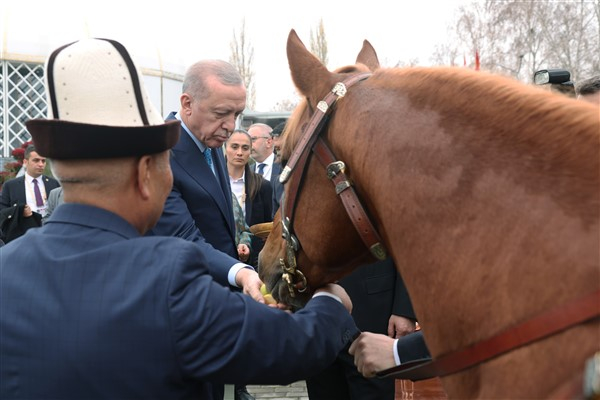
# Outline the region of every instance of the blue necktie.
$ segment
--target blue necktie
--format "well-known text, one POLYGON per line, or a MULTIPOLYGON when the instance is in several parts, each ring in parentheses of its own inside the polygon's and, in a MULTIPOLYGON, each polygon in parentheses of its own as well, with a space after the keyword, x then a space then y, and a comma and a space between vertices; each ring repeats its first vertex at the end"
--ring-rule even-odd
POLYGON ((266 165, 265 163, 261 163, 258 165, 258 169, 257 171, 259 175, 260 173, 261 177, 264 173, 264 169, 266 165))
POLYGON ((203 153, 207 163, 214 175, 215 174, 216 176, 215 171, 212 158, 212 153, 211 148, 206 148, 204 152, 203 153))

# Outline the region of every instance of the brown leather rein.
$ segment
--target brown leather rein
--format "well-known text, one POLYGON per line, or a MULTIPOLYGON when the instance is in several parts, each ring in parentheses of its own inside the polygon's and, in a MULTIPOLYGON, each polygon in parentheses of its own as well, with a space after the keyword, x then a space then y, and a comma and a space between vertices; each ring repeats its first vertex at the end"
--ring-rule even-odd
POLYGON ((327 118, 332 111, 337 100, 345 96, 348 88, 357 83, 370 77, 372 73, 361 73, 350 76, 342 82, 338 82, 322 101, 318 103, 317 107, 285 167, 280 176, 280 182, 289 186, 288 190, 281 202, 282 235, 286 242, 286 248, 285 259, 279 259, 283 271, 282 278, 286 282, 291 297, 295 297, 295 289, 302 293, 307 287, 307 282, 301 271, 297 269, 296 254, 300 246, 299 242, 292 230, 292 225, 297 198, 303 179, 309 156, 312 150, 327 171, 327 175, 334 185, 351 220, 363 242, 375 257, 380 260, 385 259, 387 255, 379 235, 367 214, 363 205, 345 173, 345 163, 337 160, 320 135, 327 122, 327 118))
MULTIPOLYGON (((344 97, 349 87, 369 77, 371 73, 361 73, 349 77, 335 86, 318 105, 280 177, 281 184, 288 183, 289 188, 281 203, 282 235, 286 242, 286 258, 279 261, 283 271, 282 278, 286 281, 291 296, 295 297, 295 290, 302 292, 307 288, 306 278, 297 267, 295 255, 301 245, 293 233, 292 226, 295 206, 310 153, 313 152, 322 165, 326 167, 327 175, 334 185, 336 192, 340 197, 348 214, 365 245, 377 259, 384 260, 387 256, 379 234, 374 227, 345 172, 345 163, 338 161, 320 135, 337 100, 344 97)), ((457 373, 517 348, 552 335, 600 316, 600 290, 574 300, 514 326, 492 337, 467 347, 441 356, 433 360, 421 360, 406 364, 378 373, 379 377, 393 377, 397 379, 420 380, 457 373)))

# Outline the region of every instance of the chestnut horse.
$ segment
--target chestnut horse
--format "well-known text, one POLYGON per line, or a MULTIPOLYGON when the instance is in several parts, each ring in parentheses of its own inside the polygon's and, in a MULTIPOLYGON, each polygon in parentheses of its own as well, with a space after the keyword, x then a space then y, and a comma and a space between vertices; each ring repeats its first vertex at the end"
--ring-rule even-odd
MULTIPOLYGON (((567 394, 570 382, 579 382, 587 359, 600 349, 600 301, 599 222, 600 202, 600 114, 597 107, 498 76, 461 68, 380 68, 376 53, 366 40, 355 64, 331 72, 307 50, 293 30, 286 45, 292 79, 303 98, 285 127, 282 157, 287 162, 284 200, 259 259, 259 274, 276 299, 300 308, 316 287, 342 278, 358 266, 370 262, 385 249, 393 259, 406 284, 427 343, 434 360, 486 340, 542 315, 546 317, 541 325, 551 331, 479 362, 442 377, 443 387, 450 398, 545 398, 567 394), (314 150, 315 136, 319 136, 337 159, 345 163, 345 171, 337 165, 329 176, 314 150), (353 212, 363 204, 366 213, 353 223, 339 197, 354 190, 360 203, 350 203, 353 212), (348 91, 332 100, 331 88, 345 80, 348 91), (563 317, 571 321, 556 329, 547 328, 563 317), (585 317, 574 317, 583 308, 591 309, 585 317), (329 97, 327 110, 318 102, 329 97), (383 245, 371 246, 374 237, 383 245), (331 182, 336 173, 344 179, 331 182), (370 253, 367 245, 380 250, 370 253), (585 305, 578 300, 587 295, 585 305)), ((523 329, 508 335, 513 339, 528 335, 523 329)))

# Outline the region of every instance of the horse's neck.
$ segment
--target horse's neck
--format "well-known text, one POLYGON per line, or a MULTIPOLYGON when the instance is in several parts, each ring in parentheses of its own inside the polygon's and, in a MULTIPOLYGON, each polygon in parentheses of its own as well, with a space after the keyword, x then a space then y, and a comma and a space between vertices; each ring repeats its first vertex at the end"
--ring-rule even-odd
MULTIPOLYGON (((379 147, 377 155, 364 162, 358 185, 364 185, 364 193, 378 193, 372 199, 372 212, 376 214, 395 260, 409 288, 419 318, 426 327, 430 323, 443 334, 451 334, 459 339, 457 345, 465 345, 475 337, 481 339, 497 333, 499 327, 511 326, 526 316, 538 313, 578 292, 587 293, 598 287, 599 279, 597 245, 599 239, 597 217, 585 220, 586 211, 573 209, 575 202, 564 200, 561 193, 582 190, 575 185, 569 189, 569 177, 544 176, 527 166, 527 158, 511 160, 512 165, 485 150, 464 152, 461 136, 449 137, 448 133, 434 130, 428 131, 402 131, 404 144, 379 147), (462 324, 456 327, 457 315, 462 324), (529 178, 518 174, 532 174, 529 178)), ((590 207, 590 199, 582 199, 582 207, 590 207)), ((588 187, 582 195, 590 197, 588 187)), ((443 344, 433 343, 434 348, 443 344)))

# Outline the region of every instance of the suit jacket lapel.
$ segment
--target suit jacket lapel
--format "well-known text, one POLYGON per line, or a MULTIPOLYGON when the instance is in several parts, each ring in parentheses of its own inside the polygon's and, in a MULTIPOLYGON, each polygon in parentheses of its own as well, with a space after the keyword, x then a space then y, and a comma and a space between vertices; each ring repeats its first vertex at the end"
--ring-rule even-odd
POLYGON ((215 170, 218 175, 218 179, 220 180, 220 187, 224 197, 227 210, 231 210, 231 212, 225 214, 231 217, 227 218, 230 226, 235 233, 235 221, 233 211, 232 195, 228 173, 224 154, 221 148, 218 149, 213 149, 213 160, 215 164, 215 170))
POLYGON ((16 186, 15 200, 13 200, 13 204, 16 203, 21 204, 25 204, 27 203, 26 192, 26 188, 25 175, 24 175, 16 179, 20 179, 19 183, 16 186))
POLYGON ((252 205, 254 201, 250 199, 248 195, 249 191, 248 186, 248 179, 244 179, 244 187, 246 195, 245 207, 246 219, 246 220, 249 225, 252 218, 252 205))
MULTIPOLYGON (((228 223, 230 231, 236 232, 233 219, 231 196, 226 196, 223 187, 212 172, 210 168, 206 163, 200 150, 182 127, 179 141, 173 148, 174 158, 189 175, 194 180, 214 199, 228 223)), ((228 178, 223 176, 224 157, 222 153, 219 155, 220 150, 218 148, 217 151, 213 151, 213 160, 216 170, 220 175, 220 179, 227 179, 224 184, 228 185, 228 178)))

